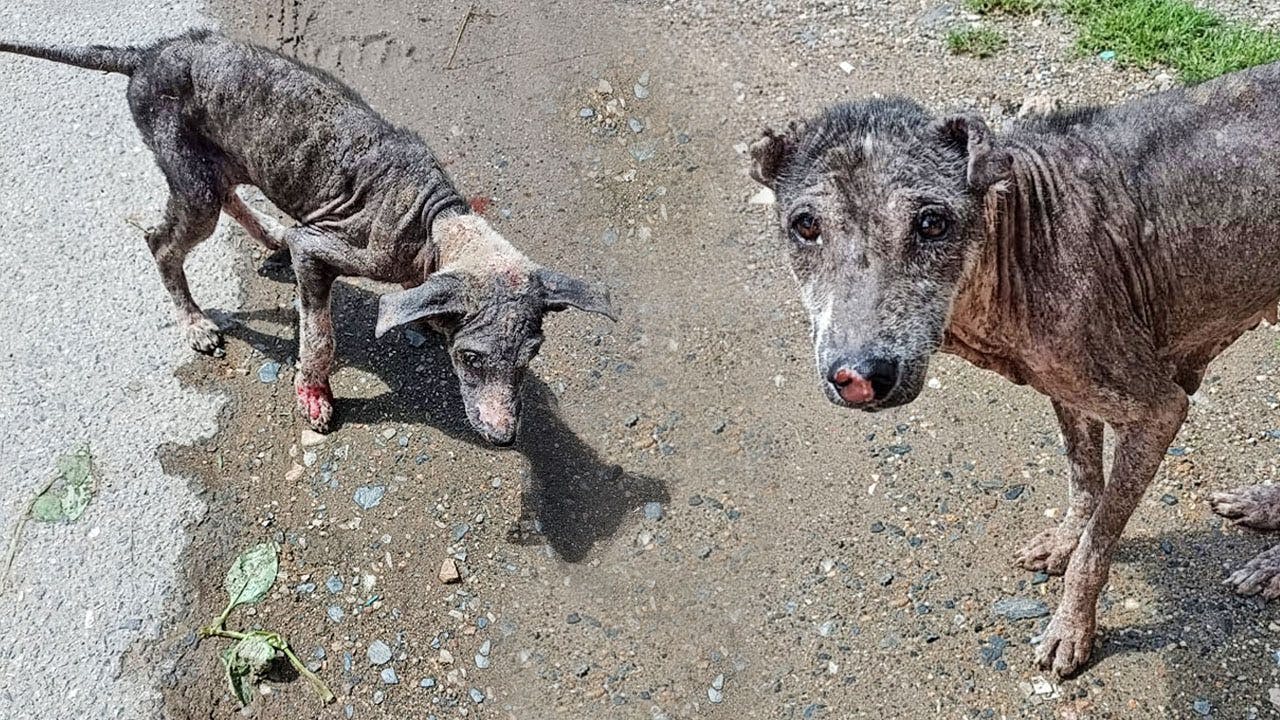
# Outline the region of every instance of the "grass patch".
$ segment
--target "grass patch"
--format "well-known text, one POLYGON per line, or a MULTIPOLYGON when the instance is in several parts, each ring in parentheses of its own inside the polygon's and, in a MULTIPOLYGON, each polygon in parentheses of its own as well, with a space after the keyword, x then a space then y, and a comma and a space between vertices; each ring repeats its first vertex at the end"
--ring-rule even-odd
MULTIPOLYGON (((1199 8, 1184 0, 1065 0, 1062 9, 1080 25, 1079 47, 1088 52, 1114 51, 1118 62, 1145 68, 1158 64, 1166 65, 1176 70, 1186 83, 1195 83, 1224 74, 1280 59, 1280 35, 1230 21, 1211 11, 1199 8)), ((999 0, 972 0, 978 2, 999 0)))
POLYGON ((1049 4, 1048 0, 965 0, 964 5, 969 11, 980 14, 993 14, 997 13, 1016 16, 1032 14, 1046 8, 1049 4))
POLYGON ((996 31, 988 28, 972 28, 961 30, 953 30, 946 36, 946 42, 949 49, 953 54, 962 55, 969 55, 979 58, 991 57, 1005 47, 1007 42, 1003 35, 996 31))

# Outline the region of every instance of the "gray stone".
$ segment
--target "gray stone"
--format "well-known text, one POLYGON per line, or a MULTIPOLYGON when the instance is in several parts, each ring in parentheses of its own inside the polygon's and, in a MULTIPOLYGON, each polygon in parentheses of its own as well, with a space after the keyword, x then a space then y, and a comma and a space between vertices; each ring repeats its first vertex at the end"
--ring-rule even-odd
POLYGON ((325 585, 329 593, 333 594, 337 594, 341 592, 344 586, 342 580, 334 574, 326 580, 325 585))
POLYGON ((359 487, 355 492, 353 498, 355 503, 362 509, 367 511, 378 505, 385 494, 386 486, 374 485, 368 485, 359 487))
POLYGON ((479 704, 483 703, 486 697, 484 692, 476 688, 471 688, 468 694, 475 704, 479 704))
POLYGON ((327 615, 330 620, 336 623, 341 621, 344 616, 344 611, 339 605, 330 605, 327 610, 327 615))
POLYGON ((389 685, 395 685, 399 683, 399 680, 393 667, 388 667, 381 670, 380 677, 384 684, 389 685))
POLYGON ((380 640, 375 640, 369 646, 367 650, 368 659, 372 665, 383 665, 390 661, 392 656, 392 652, 389 646, 384 642, 380 640))
POLYGON ((1034 619, 1048 616, 1050 612, 1048 607, 1045 603, 1038 600, 1023 598, 1002 598, 992 605, 992 613, 1010 620, 1023 620, 1034 619))
POLYGON ((270 361, 263 364, 258 371, 258 378, 260 382, 267 384, 274 383, 278 380, 280 369, 280 364, 274 361, 270 361))
POLYGON ((663 508, 660 502, 653 501, 645 503, 643 510, 645 518, 649 520, 660 520, 663 516, 663 508))

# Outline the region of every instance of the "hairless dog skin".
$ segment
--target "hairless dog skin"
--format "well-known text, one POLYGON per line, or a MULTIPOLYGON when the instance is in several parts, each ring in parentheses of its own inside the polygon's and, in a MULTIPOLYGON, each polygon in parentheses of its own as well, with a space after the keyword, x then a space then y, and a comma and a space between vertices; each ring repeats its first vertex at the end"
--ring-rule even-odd
MULTIPOLYGON (((1209 362, 1240 335, 1275 313, 1280 284, 1280 63, 1144 98, 1113 108, 1092 108, 1018 121, 1008 133, 995 135, 975 116, 934 117, 909 100, 870 101, 837 106, 782 133, 769 132, 753 146, 753 176, 777 194, 777 211, 812 326, 818 368, 832 403, 872 411, 904 404, 918 396, 932 353, 951 352, 1050 397, 1061 428, 1070 464, 1069 509, 1061 523, 1033 539, 1017 556, 1021 567, 1065 576, 1062 600, 1038 645, 1038 663, 1064 677, 1078 671, 1091 655, 1096 629, 1096 603, 1107 580, 1113 550, 1179 428, 1209 362), (1103 471, 1103 425, 1114 432, 1117 446, 1109 477, 1103 471)), ((1280 489, 1265 487, 1215 495, 1214 509, 1251 527, 1280 528, 1280 489)), ((1280 551, 1272 550, 1229 579, 1241 591, 1280 594, 1280 551)))
POLYGON ((195 31, 145 47, 47 47, 0 42, 0 50, 129 75, 128 100, 136 125, 168 181, 170 196, 163 223, 147 232, 147 240, 192 348, 215 354, 223 343, 217 326, 192 299, 182 264, 190 249, 209 237, 224 211, 268 249, 290 251, 300 296, 300 367, 295 379, 299 409, 316 431, 328 431, 333 411, 329 380, 334 358, 330 289, 337 276, 361 276, 402 285, 405 289, 382 297, 377 332, 423 318, 449 337, 451 357, 471 425, 489 441, 503 446, 514 441, 519 415, 519 391, 523 373, 541 345, 543 313, 574 307, 614 318, 607 291, 530 262, 469 208, 419 136, 386 122, 353 91, 326 73, 265 49, 232 41, 208 31, 195 31), (239 184, 254 185, 298 224, 288 229, 246 205, 234 191, 239 184))

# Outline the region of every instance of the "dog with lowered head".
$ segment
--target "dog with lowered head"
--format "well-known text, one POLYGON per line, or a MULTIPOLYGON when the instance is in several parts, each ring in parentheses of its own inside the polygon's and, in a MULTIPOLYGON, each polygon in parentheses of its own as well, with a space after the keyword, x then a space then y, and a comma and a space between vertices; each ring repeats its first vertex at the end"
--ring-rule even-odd
POLYGON ((573 307, 615 318, 606 290, 532 263, 471 210, 419 136, 387 122, 350 89, 326 73, 260 47, 236 42, 209 31, 195 31, 143 47, 49 47, 0 41, 0 50, 129 76, 127 95, 134 121, 169 183, 170 194, 162 224, 147 231, 147 240, 191 346, 202 353, 219 353, 223 341, 217 326, 192 299, 183 267, 187 252, 210 236, 223 211, 268 249, 290 251, 300 299, 299 369, 295 381, 299 409, 316 431, 327 432, 333 419, 333 398, 329 381, 335 355, 330 299, 332 284, 338 276, 361 276, 405 287, 382 297, 376 333, 423 318, 449 337, 450 353, 471 425, 490 442, 503 446, 513 442, 517 428, 522 375, 541 346, 543 314, 573 307), (286 228, 244 203, 235 191, 238 185, 253 185, 298 224, 286 228))

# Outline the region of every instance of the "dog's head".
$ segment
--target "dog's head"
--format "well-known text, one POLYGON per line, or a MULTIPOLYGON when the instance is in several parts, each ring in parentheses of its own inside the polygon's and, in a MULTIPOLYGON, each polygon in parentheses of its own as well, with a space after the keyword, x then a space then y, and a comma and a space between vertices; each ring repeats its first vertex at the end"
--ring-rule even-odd
POLYGON ((381 296, 376 335, 380 337, 390 328, 424 318, 449 339, 449 354, 459 380, 466 413, 473 428, 494 445, 506 446, 514 442, 520 413, 520 389, 525 371, 536 355, 543 340, 542 320, 545 313, 574 308, 615 318, 607 290, 531 263, 477 216, 467 215, 436 222, 437 242, 448 251, 442 267, 419 286, 381 296))
POLYGON ((778 216, 811 321, 816 360, 828 398, 836 404, 870 411, 913 401, 921 391, 931 355, 940 347, 957 288, 981 236, 979 207, 986 190, 1008 177, 1009 155, 992 147, 989 131, 979 118, 960 116, 937 120, 909 100, 863 102, 834 107, 812 121, 792 124, 786 133, 769 132, 752 147, 753 177, 776 193, 778 216))

